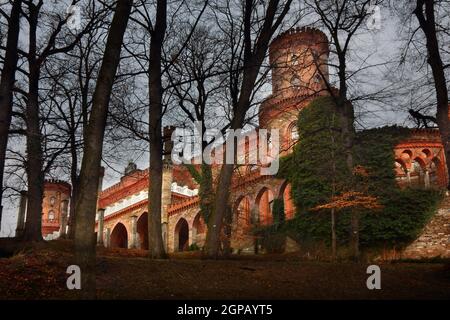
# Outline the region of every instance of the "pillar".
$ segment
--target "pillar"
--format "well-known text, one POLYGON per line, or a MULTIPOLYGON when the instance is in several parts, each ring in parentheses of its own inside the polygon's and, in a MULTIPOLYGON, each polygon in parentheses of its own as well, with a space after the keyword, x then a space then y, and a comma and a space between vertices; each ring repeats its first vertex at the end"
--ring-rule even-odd
POLYGON ((22 237, 24 231, 25 223, 25 219, 27 203, 27 191, 24 190, 20 192, 20 202, 18 215, 17 220, 16 233, 16 237, 22 237))
POLYGON ((66 233, 68 216, 68 206, 69 200, 66 199, 61 202, 61 211, 60 224, 60 228, 59 235, 60 233, 60 238, 64 238, 66 237, 66 233))
POLYGON ((105 237, 105 247, 110 247, 110 240, 111 232, 111 228, 106 228, 105 237))
POLYGON ((430 181, 429 170, 426 169, 424 175, 424 184, 426 189, 430 188, 430 181))
POLYGON ((97 209, 98 211, 98 207, 101 191, 102 191, 103 181, 105 169, 102 165, 100 168, 99 177, 98 185, 97 202, 97 209))
POLYGON ((406 170, 407 180, 408 185, 411 185, 411 177, 410 172, 411 170, 407 168, 406 170))
POLYGON ((101 208, 98 211, 98 221, 97 240, 97 245, 104 245, 104 238, 103 240, 104 232, 104 215, 105 209, 101 208))
POLYGON ((138 246, 137 227, 137 217, 138 216, 135 215, 131 216, 131 243, 129 247, 132 248, 137 248, 138 246))
POLYGON ((170 159, 164 160, 162 188, 161 205, 161 215, 162 231, 164 246, 167 253, 168 249, 168 241, 167 237, 168 233, 168 210, 170 206, 171 202, 171 186, 173 177, 172 166, 170 159))

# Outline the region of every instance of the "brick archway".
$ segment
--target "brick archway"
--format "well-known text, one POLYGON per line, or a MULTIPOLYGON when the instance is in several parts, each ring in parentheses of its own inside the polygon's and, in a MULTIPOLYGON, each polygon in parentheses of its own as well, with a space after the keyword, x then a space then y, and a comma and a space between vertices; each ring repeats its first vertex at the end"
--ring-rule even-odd
POLYGON ((266 187, 262 187, 258 193, 255 201, 258 208, 259 214, 259 221, 261 225, 268 225, 272 223, 273 222, 272 209, 272 208, 274 197, 273 191, 270 188, 266 187))
POLYGON ((138 218, 137 223, 137 232, 139 240, 139 248, 141 249, 148 250, 149 246, 148 237, 148 214, 149 213, 145 212, 138 218))
POLYGON ((188 250, 189 244, 189 227, 188 223, 184 218, 180 218, 177 223, 175 228, 174 235, 174 245, 175 251, 184 251, 188 250))
POLYGON ((293 201, 291 192, 292 188, 291 184, 287 181, 284 181, 280 189, 280 192, 278 197, 283 200, 284 208, 284 212, 286 220, 288 220, 294 218, 296 209, 293 201))
POLYGON ((113 230, 111 234, 111 238, 110 242, 111 244, 111 248, 128 248, 128 233, 126 228, 121 222, 117 223, 113 230))

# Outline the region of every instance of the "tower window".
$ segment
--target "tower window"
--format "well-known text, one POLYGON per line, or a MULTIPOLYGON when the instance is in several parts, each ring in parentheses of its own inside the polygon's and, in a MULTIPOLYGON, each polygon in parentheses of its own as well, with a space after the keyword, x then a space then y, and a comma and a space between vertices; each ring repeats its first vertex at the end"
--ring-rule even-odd
POLYGON ((50 198, 50 205, 53 206, 55 205, 56 198, 53 196, 50 198))
POLYGON ((291 59, 291 64, 294 66, 298 66, 300 63, 299 59, 299 55, 295 54, 292 54, 291 59))
POLYGON ((53 209, 52 211, 51 209, 48 213, 48 219, 50 220, 54 220, 55 217, 53 209))
POLYGON ((299 77, 297 76, 293 76, 291 80, 291 85, 295 88, 300 88, 301 86, 301 81, 299 77))
POLYGON ((322 80, 322 76, 320 74, 316 73, 314 76, 314 82, 316 83, 320 83, 322 80))
POLYGON ((288 138, 290 138, 290 142, 294 142, 298 140, 299 139, 299 135, 297 126, 295 121, 291 123, 288 128, 288 138))

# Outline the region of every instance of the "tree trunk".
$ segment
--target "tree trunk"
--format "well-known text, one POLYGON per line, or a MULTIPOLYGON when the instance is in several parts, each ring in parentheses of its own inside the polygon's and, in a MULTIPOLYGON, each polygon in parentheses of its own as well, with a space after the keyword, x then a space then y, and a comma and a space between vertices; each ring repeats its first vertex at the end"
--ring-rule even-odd
POLYGON ((222 228, 224 218, 226 214, 226 206, 223 204, 227 204, 229 199, 229 190, 231 186, 231 181, 234 165, 232 164, 224 164, 221 169, 217 187, 216 188, 216 195, 214 203, 214 209, 209 218, 204 253, 206 257, 215 259, 218 258, 220 246, 220 235, 222 228))
POLYGON ((77 170, 78 166, 78 151, 76 145, 75 128, 76 126, 74 116, 74 111, 71 114, 71 128, 72 128, 70 136, 71 165, 71 177, 72 191, 70 204, 69 211, 68 232, 66 236, 69 239, 74 239, 76 219, 75 212, 75 203, 77 202, 78 192, 79 178, 77 170))
POLYGON ((232 220, 233 216, 232 213, 232 209, 230 205, 227 205, 226 212, 224 219, 224 238, 222 242, 223 242, 223 254, 225 258, 229 257, 231 255, 232 251, 231 245, 232 227, 232 220))
POLYGON ((77 219, 75 227, 75 249, 77 262, 81 269, 82 275, 82 289, 80 293, 83 298, 95 298, 96 293, 95 274, 95 257, 96 253, 95 222, 101 161, 104 133, 106 124, 109 102, 116 71, 120 61, 120 55, 123 38, 128 22, 133 0, 118 0, 114 15, 108 35, 106 46, 93 97, 93 104, 88 125, 80 174, 79 193, 75 208, 75 215, 77 219))
POLYGON ((354 209, 353 208, 351 215, 351 242, 350 242, 352 250, 353 258, 355 261, 359 261, 360 256, 359 245, 359 216, 358 212, 354 209))
POLYGON ((6 151, 8 140, 8 131, 10 126, 12 115, 13 90, 15 79, 15 74, 18 58, 18 52, 17 47, 20 28, 20 12, 22 1, 20 0, 15 0, 13 3, 8 23, 8 31, 4 62, 0 83, 0 229, 1 231, 2 211, 3 179, 4 173, 6 151))
POLYGON ((337 255, 337 246, 336 227, 336 219, 335 210, 334 207, 331 211, 331 232, 332 250, 332 261, 336 261, 337 255))
MULTIPOLYGON (((433 77, 436 91, 437 107, 436 118, 440 133, 442 143, 445 151, 447 172, 449 175, 450 171, 450 130, 448 100, 448 92, 444 68, 439 49, 439 45, 437 35, 436 24, 434 10, 434 0, 417 0, 416 8, 414 12, 419 22, 421 28, 425 35, 426 41, 426 45, 428 56, 428 62, 432 70, 433 77)), ((450 177, 447 180, 447 188, 450 189, 450 177)))
POLYGON ((36 45, 37 41, 37 27, 39 11, 36 7, 30 5, 29 24, 30 28, 29 35, 29 54, 28 52, 29 74, 28 78, 29 84, 26 108, 26 133, 27 141, 26 145, 27 151, 27 159, 26 168, 28 184, 28 194, 27 215, 24 234, 24 240, 31 241, 42 241, 41 227, 42 221, 42 210, 43 190, 44 176, 43 169, 42 138, 40 129, 39 108, 39 94, 40 60, 36 59, 37 49, 36 45))
POLYGON ((150 107, 149 114, 149 146, 150 150, 149 195, 149 238, 149 253, 151 258, 166 258, 166 253, 162 236, 161 213, 162 180, 163 166, 162 115, 163 111, 162 102, 162 96, 163 92, 161 76, 161 70, 162 46, 166 30, 167 0, 157 0, 156 19, 154 29, 151 34, 150 57, 148 73, 149 77, 149 103, 150 107))

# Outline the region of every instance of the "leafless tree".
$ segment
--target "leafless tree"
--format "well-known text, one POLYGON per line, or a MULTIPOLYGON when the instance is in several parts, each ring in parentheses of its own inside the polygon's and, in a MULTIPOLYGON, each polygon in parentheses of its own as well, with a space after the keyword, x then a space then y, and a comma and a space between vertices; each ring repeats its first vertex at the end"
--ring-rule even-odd
POLYGON ((75 236, 75 250, 77 260, 83 271, 82 285, 83 289, 82 295, 87 298, 95 298, 95 232, 94 234, 98 187, 103 141, 110 98, 113 84, 120 58, 122 44, 132 7, 132 0, 118 0, 109 31, 105 49, 94 92, 93 101, 85 138, 84 151, 79 180, 79 193, 75 208, 76 221, 75 236))
POLYGON ((20 0, 13 1, 9 16, 0 6, 0 13, 7 19, 8 25, 8 33, 5 51, 5 56, 2 69, 0 83, 0 184, 0 231, 1 229, 2 212, 3 208, 2 204, 3 192, 3 182, 5 163, 6 150, 8 141, 8 129, 9 131, 12 116, 13 94, 13 89, 15 81, 16 70, 18 59, 18 42, 20 27, 20 17, 22 1, 20 0))

